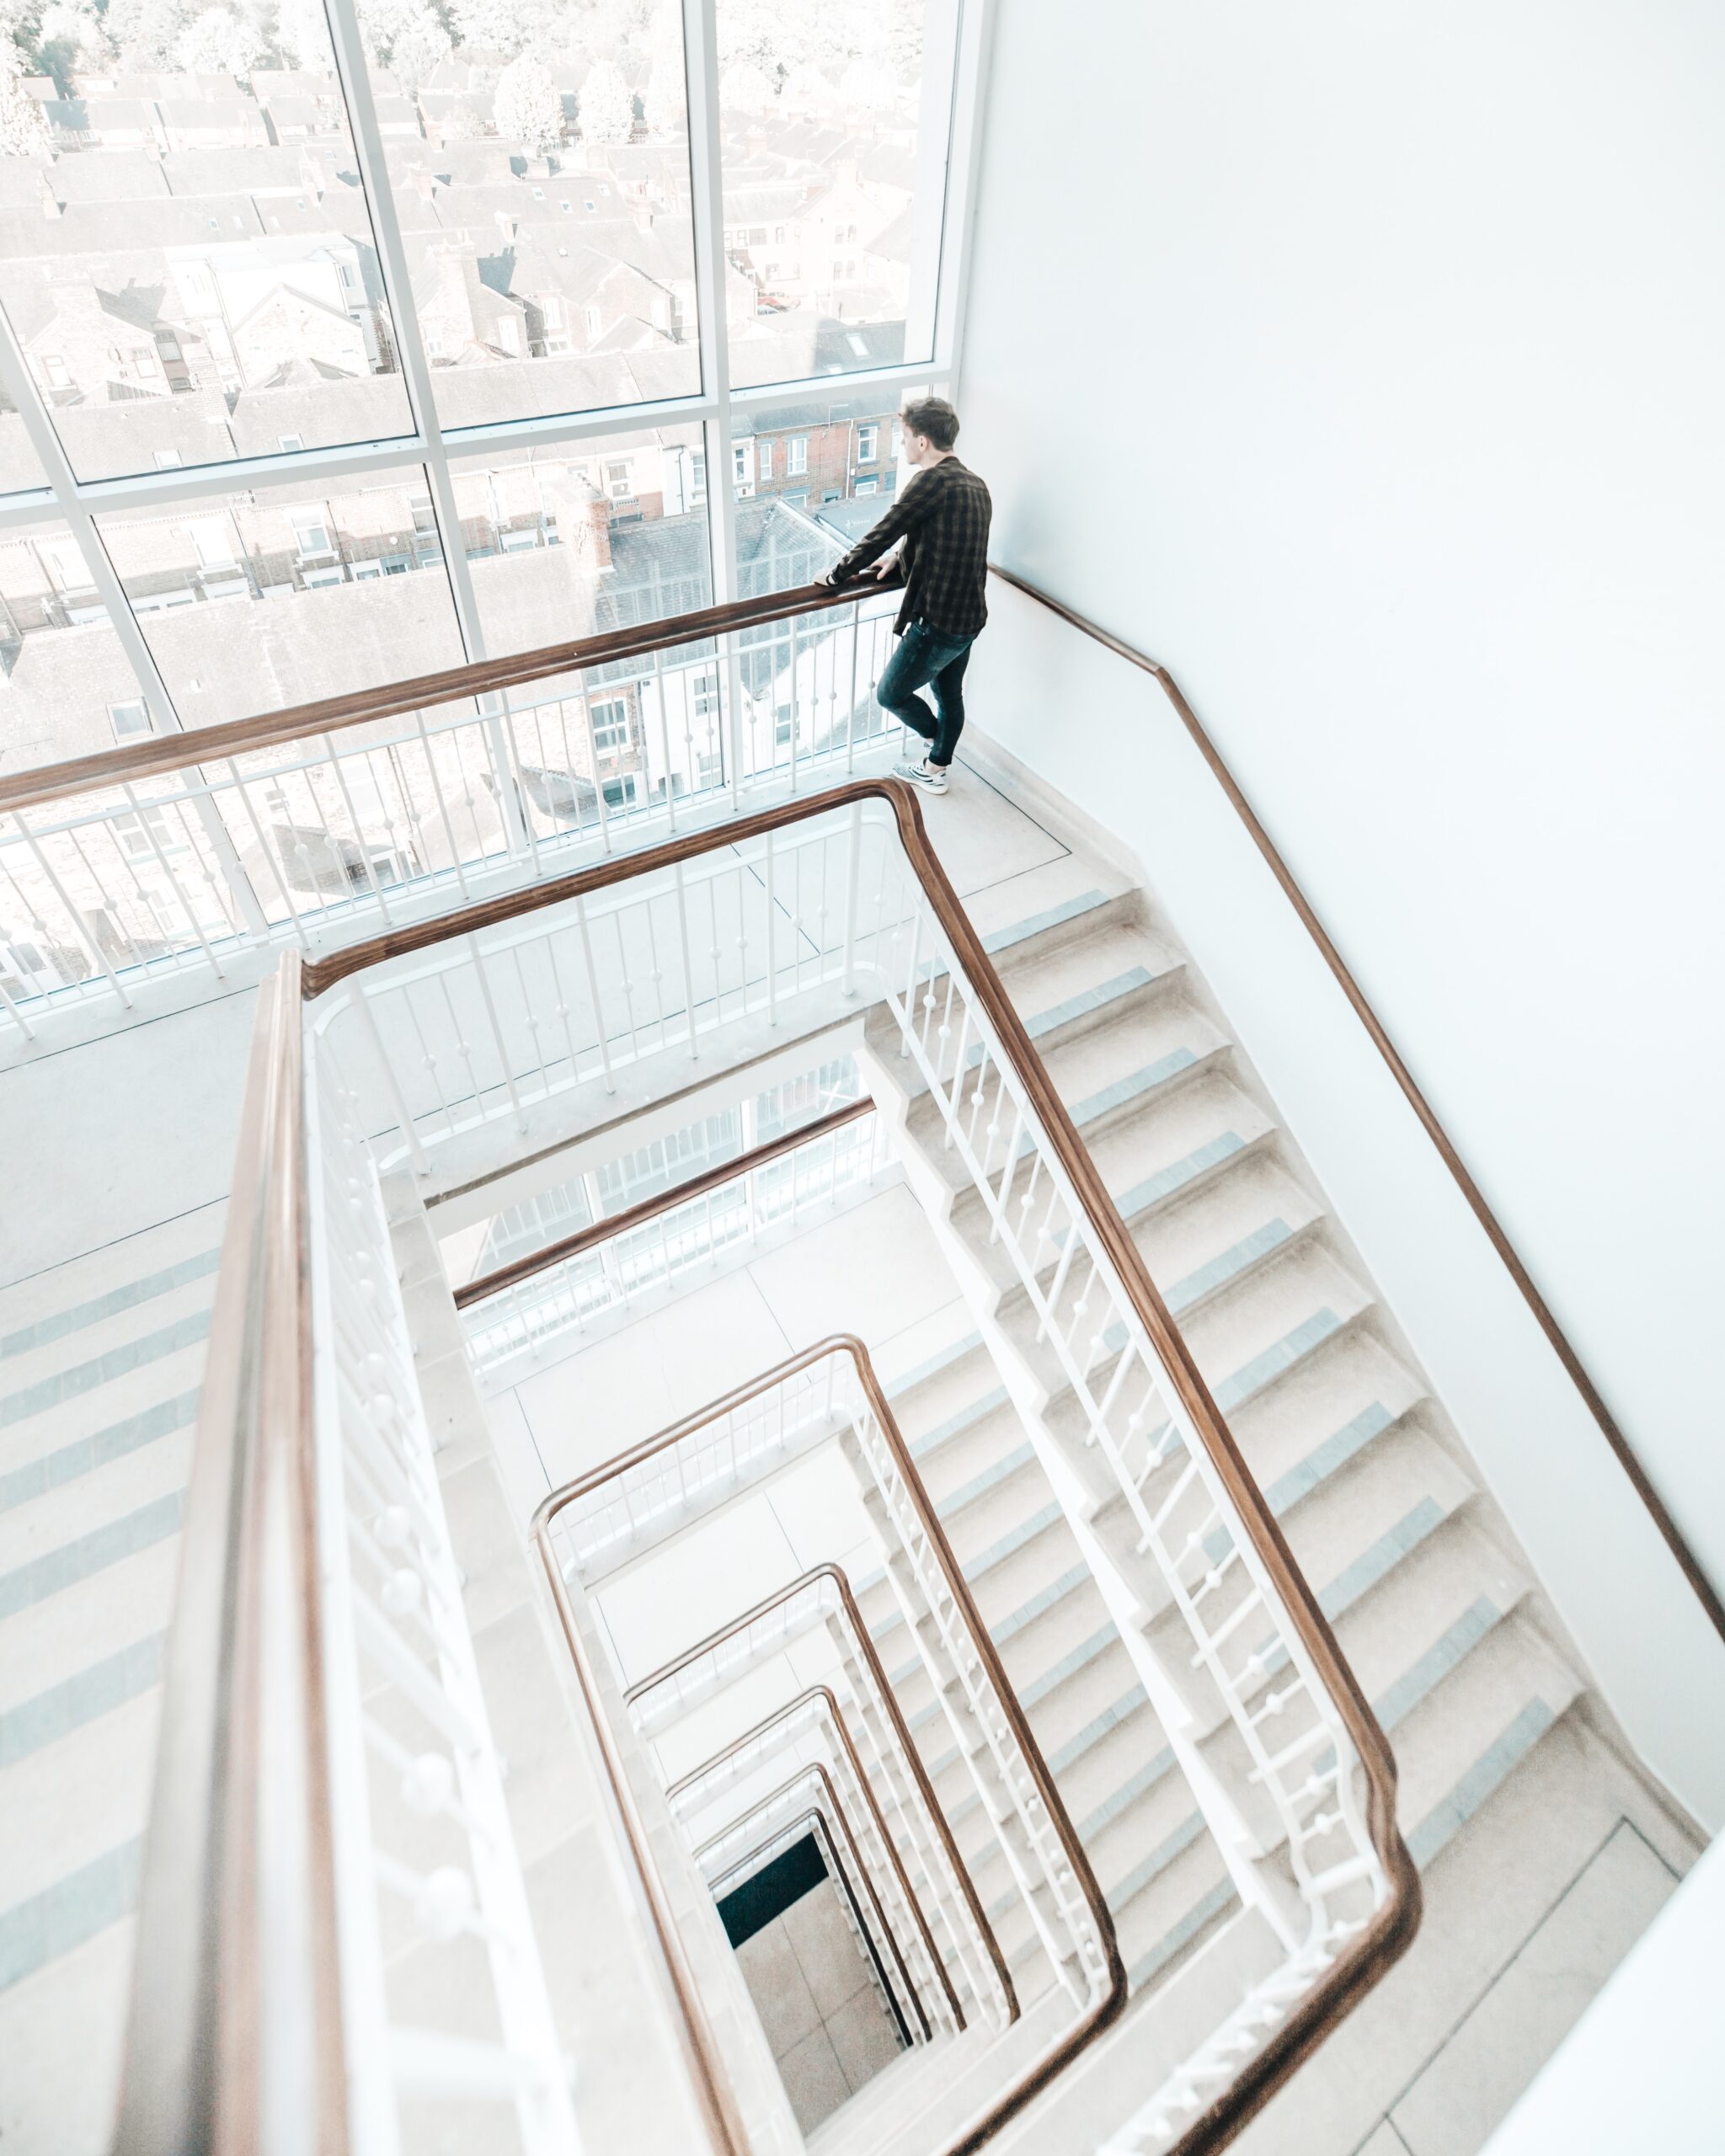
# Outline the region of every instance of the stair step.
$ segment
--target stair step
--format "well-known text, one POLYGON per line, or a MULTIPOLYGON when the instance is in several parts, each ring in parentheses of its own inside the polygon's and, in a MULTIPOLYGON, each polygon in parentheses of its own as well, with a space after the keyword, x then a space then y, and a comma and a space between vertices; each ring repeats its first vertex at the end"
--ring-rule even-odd
POLYGON ((143 1830, 161 1704, 160 1689, 153 1688, 70 1731, 56 1742, 36 1748, 0 1774, 0 1806, 9 1824, 6 1843, 0 1853, 0 1935, 4 1935, 18 1906, 55 1887, 143 1830))
POLYGON ((96 1440, 99 1448, 115 1427, 197 1388, 206 1364, 209 1313, 206 1310, 136 1344, 144 1351, 130 1366, 111 1375, 95 1376, 88 1385, 56 1399, 45 1399, 37 1387, 9 1397, 16 1411, 10 1420, 0 1423, 0 1475, 8 1476, 81 1441, 96 1440))
POLYGON ((61 1547, 94 1537, 161 1499, 183 1491, 187 1480, 193 1441, 192 1428, 185 1424, 109 1461, 99 1474, 86 1475, 0 1512, 0 1616, 8 1613, 8 1581, 12 1573, 49 1558, 61 1547))
POLYGON ((119 1557, 115 1562, 26 1605, 0 1624, 0 1714, 72 1678, 126 1647, 164 1629, 171 1615, 179 1554, 179 1536, 169 1534, 119 1557))

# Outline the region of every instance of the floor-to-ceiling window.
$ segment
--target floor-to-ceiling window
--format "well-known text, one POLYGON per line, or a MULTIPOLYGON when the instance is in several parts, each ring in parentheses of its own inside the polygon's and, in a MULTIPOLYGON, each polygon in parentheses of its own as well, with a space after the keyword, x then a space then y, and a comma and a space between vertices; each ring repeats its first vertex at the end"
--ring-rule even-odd
MULTIPOLYGON (((972 117, 954 90, 975 19, 950 0, 61 0, 23 11, 0 53, 0 771, 54 761, 177 728, 194 728, 802 581, 887 503, 899 477, 892 419, 905 388, 949 376, 957 210, 948 194, 972 117)), ((640 752, 638 703, 622 691, 580 716, 621 794, 640 752)), ((567 700, 540 697, 524 756, 555 787, 567 700)), ((696 679, 686 696, 696 754, 706 688, 696 679)))

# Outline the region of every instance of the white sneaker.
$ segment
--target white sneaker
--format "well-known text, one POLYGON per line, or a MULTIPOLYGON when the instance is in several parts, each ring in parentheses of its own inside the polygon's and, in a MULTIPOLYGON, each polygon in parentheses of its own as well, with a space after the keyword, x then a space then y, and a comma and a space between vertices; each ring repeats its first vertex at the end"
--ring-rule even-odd
POLYGON ((901 761, 894 766, 894 775, 911 782, 928 793, 943 795, 949 790, 948 769, 934 766, 925 759, 916 762, 901 761))

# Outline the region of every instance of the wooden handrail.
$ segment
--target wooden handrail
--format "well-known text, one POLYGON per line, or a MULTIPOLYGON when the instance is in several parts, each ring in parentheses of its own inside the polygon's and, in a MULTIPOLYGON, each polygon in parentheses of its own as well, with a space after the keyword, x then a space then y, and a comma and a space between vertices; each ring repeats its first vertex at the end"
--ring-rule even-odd
MULTIPOLYGON (((860 1911, 858 1897, 852 1886, 827 1822, 819 1808, 812 1807, 782 1828, 774 1829, 770 1840, 809 1827, 824 1848, 824 1860, 829 1864, 853 1911, 860 1911)), ((755 1852, 745 1856, 711 1882, 716 1897, 724 1883, 750 1863, 755 1852)), ((884 1986, 890 1996, 890 1986, 870 1943, 870 1952, 884 1986)), ((894 2010, 907 2038, 909 2032, 895 2000, 894 2010)))
POLYGON ((291 952, 260 992, 193 1453, 141 1888, 133 1983, 123 2060, 115 2156, 183 2156, 187 2149, 254 2147, 264 2111, 293 2126, 280 2148, 306 2156, 339 2156, 349 2146, 317 1545, 298 955, 291 952), (271 1802, 268 1860, 261 1854, 260 1801, 271 1802))
MULTIPOLYGON (((548 1537, 558 1513, 714 1421, 836 1354, 848 1358, 885 1444, 1003 1714, 1097 1931, 1108 1977, 1101 1998, 1041 2057, 1032 2061, 944 2153, 956 2156, 979 2147, 1054 2079, 1124 2009, 1129 1988, 1111 1913, 1067 1810, 862 1342, 853 1335, 836 1335, 798 1353, 551 1494, 536 1513, 532 1530, 545 1563, 555 1567, 548 1537)), ((830 1562, 816 1566, 721 1627, 625 1693, 630 1705, 821 1578, 833 1582, 850 1632, 905 1754, 923 1806, 938 1834, 1016 2019, 1019 2007, 1008 1970, 842 1568, 830 1562)))
MULTIPOLYGON (((924 1808, 947 1854, 979 1935, 984 1940, 1007 2002, 1010 2019, 1018 2019, 1019 2006, 1008 1967, 938 1801, 842 1566, 829 1561, 809 1568, 787 1587, 766 1597, 624 1693, 626 1704, 633 1708, 644 1695, 679 1673, 681 1669, 819 1581, 831 1581, 858 1657, 867 1669, 924 1808)), ((534 1517, 536 1534, 542 1520, 548 1527, 559 1496, 569 1502, 581 1492, 574 1485, 546 1500, 534 1517)), ((719 1412, 731 1401, 729 1397, 715 1406, 719 1412)), ((956 2148, 947 2156, 960 2156, 956 2148)))
POLYGON ((936 1946, 925 1914, 913 1890, 895 1838, 891 1834, 835 1694, 825 1684, 808 1686, 793 1701, 776 1710, 666 1789, 667 1801, 672 1802, 724 1763, 762 1737, 777 1723, 786 1721, 817 1701, 824 1705, 909 1908, 914 1914, 932 1967, 936 1970, 959 2029, 966 2025, 962 2006, 936 1946))
MULTIPOLYGON (((929 841, 915 791, 902 780, 851 779, 812 798, 794 799, 521 889, 457 909, 435 921, 385 931, 303 967, 302 983, 308 999, 370 966, 740 844, 800 820, 874 799, 889 805, 908 860, 971 988, 1153 1346, 1353 1743, 1365 1775, 1367 1828, 1390 1886, 1385 1902, 1338 1960, 1170 2153, 1191 2156, 1218 2148, 1263 2107, 1325 2036, 1406 1950, 1418 1928, 1422 1904, 1419 1879, 1395 1822, 1395 1762, 1381 1729, 1319 1607, 1025 1027, 929 841)), ((654 1888, 647 1865, 649 1909, 697 2051, 707 2025, 676 1971, 683 1963, 670 1904, 654 1888)), ((585 1658, 556 1567, 540 1543, 589 1709, 602 1725, 600 1684, 585 1658)), ((619 1807, 632 1847, 644 1859, 645 1831, 619 1782, 619 1807)), ((712 2101, 722 2102, 723 2077, 710 2051, 704 2064, 712 2101)), ((745 2156, 740 2127, 719 2144, 734 2156, 745 2156)), ((621 1758, 601 1734, 601 1747, 620 1777, 621 1758)))
MULTIPOLYGON (((750 1806, 750 1812, 766 1810, 811 1777, 820 1780, 828 1803, 843 1831, 852 1860, 868 1889, 876 1920, 889 1942, 900 1981, 915 2009, 925 2041, 932 2037, 934 2029, 912 1981, 899 1940, 886 1919, 873 1881, 863 1863, 857 1839, 829 1773, 823 1762, 805 1763, 775 1790, 750 1806)), ((691 1852, 698 1868, 703 1856, 734 1829, 729 1829, 691 1852)))
POLYGON ((1725 1603, 1678 1525, 1587 1369, 1358 981, 1243 790, 1167 668, 1014 573, 991 563, 991 574, 1157 681, 1412 1108, 1637 1494, 1716 1631, 1725 1639, 1725 1603))
POLYGON ((912 1887, 896 1841, 890 1833, 834 1692, 824 1684, 809 1686, 789 1704, 778 1709, 666 1789, 667 1801, 672 1802, 721 1764, 762 1737, 768 1730, 817 1701, 823 1702, 907 1904, 914 1915, 926 1949, 960 2030, 966 2026, 963 2008, 937 1949, 925 1914, 912 1887))
POLYGON ((500 1293, 546 1269, 569 1261, 680 1206, 702 1197, 875 1111, 873 1101, 867 1096, 840 1107, 648 1198, 614 1215, 606 1217, 460 1286, 452 1294, 459 1311, 500 1293))
POLYGON ((291 707, 280 711, 164 735, 0 776, 0 814, 13 812, 309 737, 314 739, 386 718, 492 694, 530 683, 697 643, 720 635, 848 606, 882 588, 872 575, 836 587, 817 584, 719 605, 566 643, 556 644, 291 707))

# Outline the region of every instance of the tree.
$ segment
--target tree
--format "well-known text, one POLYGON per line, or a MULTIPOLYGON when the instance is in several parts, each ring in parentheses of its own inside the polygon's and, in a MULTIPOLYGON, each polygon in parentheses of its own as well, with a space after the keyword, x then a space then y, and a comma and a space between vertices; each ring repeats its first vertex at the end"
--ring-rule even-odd
POLYGON ((563 139, 563 119, 561 96, 546 66, 530 53, 523 53, 504 68, 498 80, 494 109, 499 135, 521 141, 529 155, 549 153, 563 139))
POLYGON ((200 13, 187 24, 174 45, 174 56, 179 66, 192 72, 243 76, 263 63, 268 48, 256 24, 225 5, 216 5, 200 13))
POLYGON ((43 71, 51 75, 63 96, 71 94, 71 78, 77 71, 99 68, 109 56, 109 47, 104 24, 92 0, 53 0, 42 13, 35 40, 36 57, 43 71))
POLYGON ((552 43, 555 19, 562 13, 552 0, 452 0, 448 13, 457 45, 497 51, 513 57, 528 51, 541 52, 552 43))
POLYGON ((578 124, 582 139, 590 144, 627 143, 633 134, 635 116, 633 97, 620 71, 610 62, 600 62, 590 69, 580 85, 577 106, 578 124))
POLYGON ((744 114, 759 114, 766 111, 774 102, 774 84, 759 67, 745 62, 737 62, 726 68, 720 77, 719 95, 722 109, 744 114))
POLYGON ((192 11, 184 0, 110 0, 106 16, 107 29, 124 65, 131 69, 152 70, 172 65, 175 48, 190 24, 192 11))
POLYGON ((297 68, 309 72, 334 72, 334 56, 323 0, 280 0, 275 31, 275 43, 282 56, 297 68))
POLYGON ((42 108, 24 87, 25 57, 10 39, 0 45, 0 156, 50 157, 51 135, 42 108))
POLYGON ((389 65, 405 96, 413 99, 452 51, 451 42, 446 31, 430 9, 423 9, 398 33, 390 49, 389 65))

